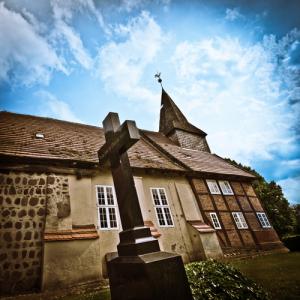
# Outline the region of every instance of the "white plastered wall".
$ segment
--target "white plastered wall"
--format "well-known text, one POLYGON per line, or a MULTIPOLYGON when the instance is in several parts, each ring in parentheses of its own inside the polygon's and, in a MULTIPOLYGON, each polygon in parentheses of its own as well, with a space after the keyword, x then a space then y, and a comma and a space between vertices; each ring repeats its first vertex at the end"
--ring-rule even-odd
MULTIPOLYGON (((56 242, 48 246, 45 252, 45 260, 48 270, 52 268, 59 270, 56 275, 59 279, 55 281, 66 285, 80 281, 79 275, 77 271, 76 262, 77 260, 82 269, 82 273, 86 279, 107 277, 105 258, 106 253, 116 252, 119 241, 119 233, 121 226, 119 212, 117 213, 118 229, 108 230, 100 230, 98 226, 99 222, 98 220, 96 190, 96 185, 106 185, 113 186, 112 174, 108 171, 102 171, 91 178, 85 178, 77 179, 75 176, 69 175, 69 184, 71 203, 71 216, 73 225, 84 225, 93 224, 98 227, 99 239, 85 242, 81 241, 71 242, 56 242), (90 264, 92 276, 91 277, 84 268, 85 264, 90 264), (66 260, 64 263, 59 258, 59 254, 66 260), (83 251, 82 245, 85 245, 87 251, 83 251)), ((203 220, 194 196, 188 181, 183 177, 154 174, 149 175, 144 172, 139 172, 135 178, 135 183, 144 221, 152 221, 157 230, 161 235, 158 239, 162 251, 175 252, 181 255, 185 263, 205 257, 203 251, 202 243, 205 241, 199 237, 199 233, 187 223, 188 220, 203 220), (174 227, 161 227, 159 226, 151 193, 149 188, 163 188, 164 187, 174 222, 174 227)), ((46 277, 51 279, 50 272, 46 277)), ((204 239, 208 239, 207 235, 204 239)))
POLYGON ((193 260, 196 260, 210 258, 219 258, 223 256, 223 253, 221 248, 217 237, 216 232, 200 232, 188 222, 191 221, 199 221, 203 222, 203 218, 198 205, 194 194, 189 183, 185 182, 184 183, 176 182, 176 188, 185 219, 187 222, 188 229, 193 246, 193 253, 194 255, 193 260))

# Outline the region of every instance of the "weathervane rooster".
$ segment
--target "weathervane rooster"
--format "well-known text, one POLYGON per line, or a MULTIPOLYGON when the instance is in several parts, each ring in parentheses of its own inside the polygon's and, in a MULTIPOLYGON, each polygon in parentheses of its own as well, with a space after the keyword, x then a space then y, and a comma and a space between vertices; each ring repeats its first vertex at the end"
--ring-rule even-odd
POLYGON ((154 75, 155 79, 156 77, 162 88, 162 81, 161 76, 161 72, 158 72, 154 75))

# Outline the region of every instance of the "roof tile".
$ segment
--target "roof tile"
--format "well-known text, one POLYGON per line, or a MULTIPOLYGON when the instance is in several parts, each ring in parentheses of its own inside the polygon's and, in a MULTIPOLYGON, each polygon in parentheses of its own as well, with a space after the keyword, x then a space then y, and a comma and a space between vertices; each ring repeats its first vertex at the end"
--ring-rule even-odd
MULTIPOLYGON (((12 156, 64 160, 70 160, 94 163, 98 163, 98 159, 97 152, 105 142, 103 129, 99 127, 63 121, 47 118, 4 112, 0 112, 0 154, 12 156), (44 134, 44 138, 36 138, 35 133, 40 133, 44 134)), ((182 148, 177 145, 162 133, 143 130, 142 138, 134 145, 128 151, 131 166, 138 168, 145 168, 181 171, 190 170, 197 172, 232 175, 254 178, 253 175, 234 166, 217 156, 206 152, 182 148)))

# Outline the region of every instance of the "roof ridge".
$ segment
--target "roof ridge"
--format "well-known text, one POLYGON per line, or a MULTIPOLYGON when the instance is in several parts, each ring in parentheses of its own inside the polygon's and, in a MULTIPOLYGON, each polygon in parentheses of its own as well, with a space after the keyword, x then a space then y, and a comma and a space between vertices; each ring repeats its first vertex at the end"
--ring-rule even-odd
POLYGON ((257 177, 257 176, 248 171, 247 171, 240 167, 234 164, 233 163, 226 160, 222 157, 215 153, 210 153, 213 155, 224 162, 231 165, 231 166, 236 168, 240 170, 256 177, 257 177))
POLYGON ((178 167, 178 166, 184 170, 185 172, 187 168, 188 170, 188 167, 180 162, 178 162, 178 160, 171 155, 167 155, 163 149, 149 137, 143 133, 142 132, 141 138, 144 142, 156 151, 165 157, 169 162, 178 167))
POLYGON ((143 134, 144 140, 146 140, 150 143, 151 143, 154 148, 161 153, 163 153, 165 157, 166 155, 170 160, 172 159, 180 166, 189 171, 191 171, 191 168, 181 161, 175 157, 175 156, 168 152, 162 147, 152 139, 145 134, 143 134))

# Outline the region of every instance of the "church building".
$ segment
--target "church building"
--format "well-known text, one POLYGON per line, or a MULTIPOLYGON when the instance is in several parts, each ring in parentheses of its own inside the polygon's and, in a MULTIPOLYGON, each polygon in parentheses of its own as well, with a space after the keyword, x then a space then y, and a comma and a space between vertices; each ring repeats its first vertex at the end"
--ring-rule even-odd
MULTIPOLYGON (((34 116, 5 112, 0 112, 0 291, 4 294, 28 291, 56 289, 100 280, 107 277, 106 258, 108 254, 116 251, 119 240, 118 232, 122 229, 112 177, 109 167, 99 164, 97 152, 105 142, 104 131, 99 127, 34 116)), ((150 227, 152 236, 158 239, 162 251, 179 253, 185 263, 210 258, 236 257, 276 251, 281 252, 287 251, 279 239, 251 184, 255 177, 212 153, 206 139, 206 133, 189 122, 167 93, 162 88, 159 131, 140 130, 141 139, 131 147, 128 153, 145 226, 150 227)))

